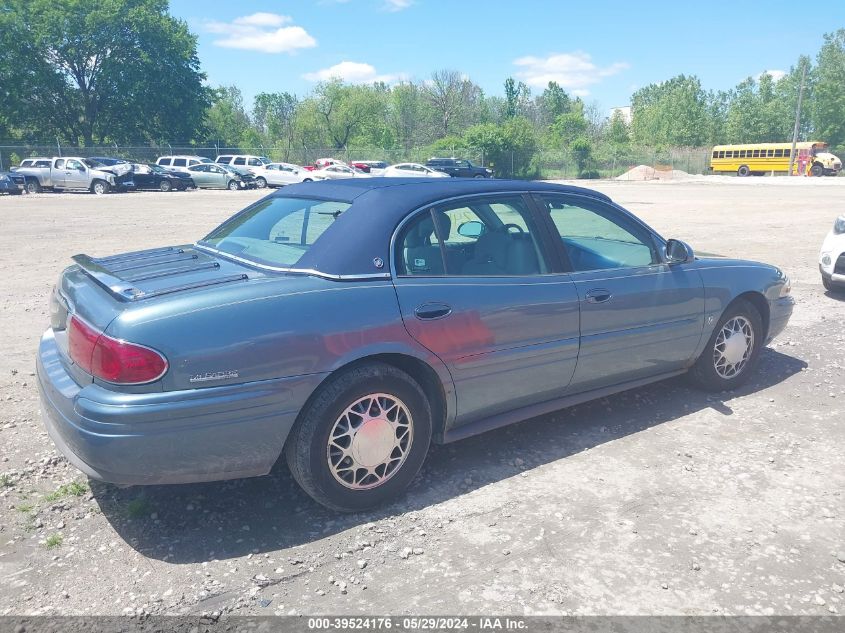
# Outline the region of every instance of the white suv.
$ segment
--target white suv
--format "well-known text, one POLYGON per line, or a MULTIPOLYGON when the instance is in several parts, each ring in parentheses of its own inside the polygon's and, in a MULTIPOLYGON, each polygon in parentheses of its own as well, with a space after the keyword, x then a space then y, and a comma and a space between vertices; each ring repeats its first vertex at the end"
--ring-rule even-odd
POLYGON ((258 171, 272 162, 267 157, 252 155, 219 155, 215 160, 216 163, 240 168, 244 168, 250 171, 253 175, 257 175, 258 171))
POLYGON ((189 167, 205 163, 213 163, 209 158, 193 155, 174 155, 170 156, 160 156, 155 163, 164 168, 169 169, 174 171, 187 172, 189 167))

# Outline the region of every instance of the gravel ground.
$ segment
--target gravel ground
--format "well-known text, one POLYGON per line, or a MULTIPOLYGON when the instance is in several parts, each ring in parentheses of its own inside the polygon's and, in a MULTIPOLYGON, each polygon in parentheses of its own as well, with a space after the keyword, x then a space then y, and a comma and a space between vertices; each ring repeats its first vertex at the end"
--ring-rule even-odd
POLYGON ((667 235, 689 241, 699 251, 763 260, 781 266, 792 278, 797 310, 786 332, 763 354, 757 375, 742 391, 720 396, 705 395, 678 378, 434 449, 405 499, 378 511, 356 516, 336 515, 316 505, 296 488, 284 467, 264 478, 197 485, 119 489, 88 480, 57 455, 40 422, 34 372, 36 342, 47 323, 47 296, 60 271, 78 251, 99 255, 195 240, 261 192, 136 193, 123 195, 45 194, 0 199, 0 324, 0 596, 0 614, 315 614, 319 613, 584 614, 825 614, 845 612, 845 461, 842 448, 845 441, 845 300, 823 291, 816 266, 817 251, 836 214, 845 210, 844 179, 751 179, 650 183, 598 182, 593 184, 667 235))

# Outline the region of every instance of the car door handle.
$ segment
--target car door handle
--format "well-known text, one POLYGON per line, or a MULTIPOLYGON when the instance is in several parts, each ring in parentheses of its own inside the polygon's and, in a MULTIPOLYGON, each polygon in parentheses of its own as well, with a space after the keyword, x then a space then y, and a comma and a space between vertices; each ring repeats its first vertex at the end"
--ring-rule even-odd
POLYGON ((590 290, 586 294, 586 301, 590 303, 604 303, 608 301, 613 297, 609 290, 600 288, 590 290))
POLYGON ((452 310, 450 306, 442 303, 426 303, 415 308, 414 313, 417 318, 423 320, 432 320, 442 318, 448 316, 452 310))

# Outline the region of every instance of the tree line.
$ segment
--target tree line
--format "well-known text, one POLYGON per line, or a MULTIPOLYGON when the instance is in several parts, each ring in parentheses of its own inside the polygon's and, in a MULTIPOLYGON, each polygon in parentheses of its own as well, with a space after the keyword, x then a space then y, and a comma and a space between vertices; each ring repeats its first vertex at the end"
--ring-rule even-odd
POLYGON ((286 157, 311 148, 342 150, 349 147, 407 151, 422 148, 429 153, 458 152, 469 147, 484 154, 501 175, 531 176, 537 173, 537 154, 552 150, 569 156, 583 175, 591 175, 591 164, 610 155, 623 159, 637 148, 700 147, 723 143, 789 141, 803 68, 807 68, 801 138, 828 141, 837 152, 845 148, 845 28, 826 35, 815 57, 802 56, 784 76, 749 77, 728 91, 706 90, 696 75, 681 75, 641 88, 632 94, 630 122, 619 110, 610 117, 595 104, 569 94, 554 81, 538 92, 509 77, 504 80, 502 95, 489 95, 458 69, 436 70, 427 80, 357 85, 335 80, 321 83, 305 96, 282 91, 260 93, 247 105, 237 86, 207 88, 196 50, 196 39, 184 22, 169 15, 167 0, 5 0, 0 8, 0 86, 0 139, 53 139, 80 145, 155 143, 172 138, 186 144, 213 144, 223 147, 278 147, 286 157))

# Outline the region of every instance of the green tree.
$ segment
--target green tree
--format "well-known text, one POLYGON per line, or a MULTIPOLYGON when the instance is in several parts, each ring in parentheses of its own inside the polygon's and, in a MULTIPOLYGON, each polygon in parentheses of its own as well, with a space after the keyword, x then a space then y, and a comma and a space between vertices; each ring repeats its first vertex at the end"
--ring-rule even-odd
POLYGON ((4 45, 0 63, 0 78, 8 93, 4 102, 17 117, 20 125, 47 135, 58 135, 71 142, 124 142, 145 139, 170 138, 188 141, 201 133, 203 114, 209 99, 196 53, 196 38, 189 32, 185 23, 169 16, 167 0, 99 0, 93 3, 86 0, 6 0, 0 11, 0 32, 15 39, 13 48, 4 45))
POLYGON ((632 96, 632 117, 631 132, 634 140, 640 144, 650 146, 658 145, 699 146, 705 142, 708 128, 706 94, 703 90, 699 79, 694 76, 679 75, 663 82, 649 85, 636 91, 632 96))
POLYGON ((845 147, 845 29, 824 35, 824 43, 817 56, 816 66, 812 74, 813 92, 810 109, 815 129, 815 136, 820 140, 826 141, 833 147, 845 147))
POLYGON ((463 137, 466 146, 484 151, 485 161, 492 166, 497 176, 504 177, 519 177, 532 176, 536 170, 533 163, 537 148, 537 139, 532 123, 523 117, 515 117, 499 125, 491 123, 478 124, 467 129, 463 137))
POLYGON ((614 148, 619 149, 627 147, 630 142, 630 134, 628 124, 621 110, 614 110, 609 123, 607 137, 609 142, 614 148))
POLYGON ((212 140, 217 141, 222 147, 233 148, 253 145, 254 137, 246 138, 251 129, 251 123, 244 107, 240 90, 234 86, 221 87, 213 91, 213 102, 206 114, 206 125, 212 140))
POLYGON ((576 139, 587 135, 588 127, 588 121, 585 119, 582 108, 559 115, 551 127, 551 131, 556 141, 566 147, 570 146, 576 139))
POLYGON ((315 106, 327 138, 334 148, 339 149, 347 147, 351 139, 362 133, 367 123, 378 117, 385 117, 380 101, 376 98, 372 88, 359 85, 347 85, 337 79, 329 82, 318 85, 314 93, 315 106))
POLYGON ((575 139, 571 144, 570 151, 577 166, 579 178, 584 174, 591 158, 593 150, 592 144, 589 138, 584 135, 575 139))
POLYGON ((537 99, 537 106, 540 113, 540 123, 544 126, 549 126, 561 115, 570 112, 572 105, 572 100, 563 88, 561 88, 555 81, 550 81, 544 91, 537 99))
POLYGON ((291 151, 294 143, 294 119, 298 104, 297 96, 287 92, 275 93, 268 93, 262 92, 255 97, 252 117, 254 125, 269 144, 274 145, 281 143, 285 145, 287 154, 291 151))

